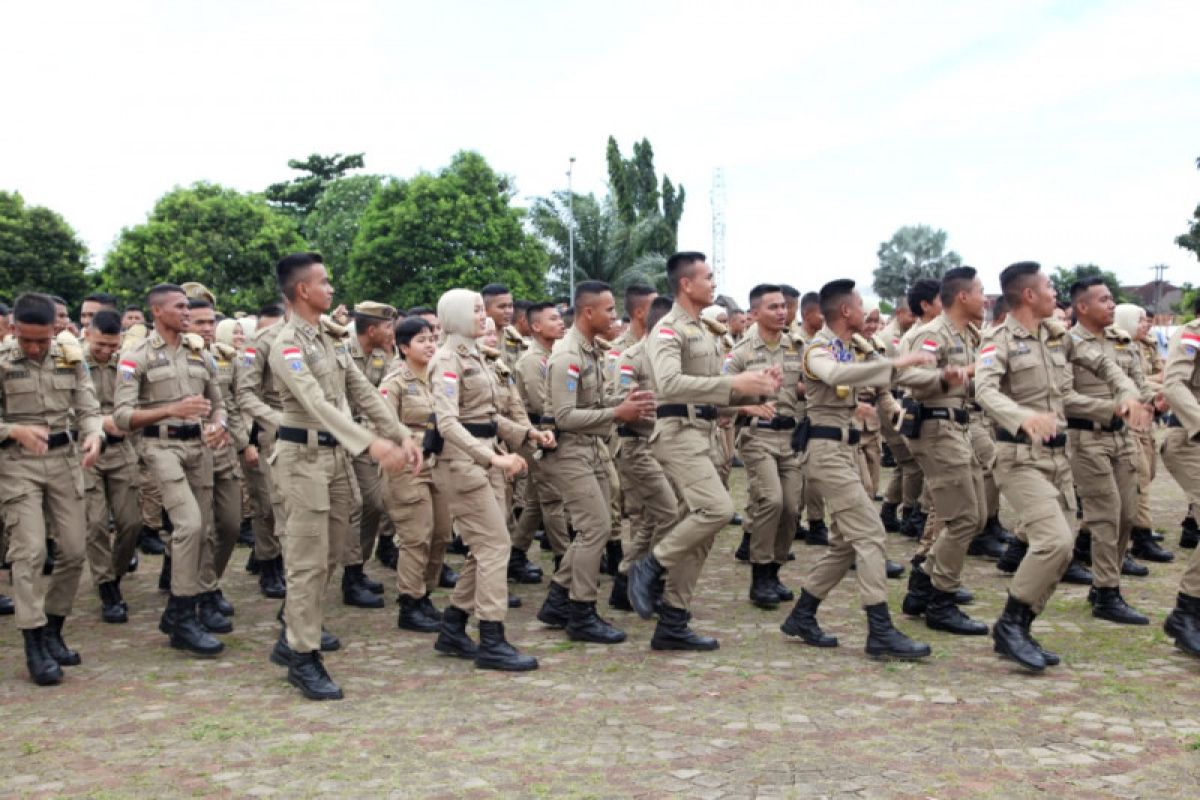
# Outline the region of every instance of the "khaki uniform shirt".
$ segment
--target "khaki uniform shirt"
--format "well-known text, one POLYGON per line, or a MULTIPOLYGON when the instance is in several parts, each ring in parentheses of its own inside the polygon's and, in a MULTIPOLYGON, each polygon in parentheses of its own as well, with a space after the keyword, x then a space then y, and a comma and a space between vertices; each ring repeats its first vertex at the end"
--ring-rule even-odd
POLYGON ((282 397, 273 375, 269 361, 270 351, 285 323, 281 321, 259 332, 244 352, 238 368, 239 372, 236 389, 238 401, 241 408, 253 421, 263 427, 277 428, 281 423, 282 397))
MULTIPOLYGON (((424 431, 432 424, 433 408, 433 400, 428 375, 418 375, 404 359, 398 358, 389 374, 380 383, 379 391, 386 404, 402 424, 412 431, 424 431)), ((428 483, 431 479, 431 464, 427 461, 423 464, 421 473, 415 479, 428 483)), ((400 475, 402 480, 412 480, 413 476, 407 472, 400 475)))
POLYGON ((514 371, 517 362, 528 346, 514 326, 510 325, 505 327, 500 337, 499 347, 505 364, 510 371, 514 371))
POLYGON ((897 354, 902 339, 907 330, 901 330, 895 317, 879 332, 878 336, 882 341, 884 346, 883 353, 887 358, 894 358, 897 354))
MULTIPOLYGON (((629 392, 649 385, 649 367, 645 348, 646 338, 625 346, 617 360, 614 371, 606 385, 606 389, 609 405, 614 406, 622 402, 629 392)), ((640 419, 634 422, 624 424, 632 431, 648 439, 654 432, 655 421, 640 419)))
POLYGON ((606 395, 605 363, 607 352, 602 353, 598 343, 588 342, 576 327, 572 327, 555 346, 548 361, 546 381, 546 394, 549 407, 557 428, 567 441, 573 436, 589 436, 605 438, 610 435, 614 422, 613 409, 609 407, 606 395))
POLYGON ((222 343, 214 343, 210 353, 215 365, 218 387, 220 391, 233 453, 239 453, 249 445, 249 433, 237 397, 238 355, 235 349, 222 343))
POLYGON ((517 387, 515 375, 508 365, 500 352, 485 346, 480 346, 480 350, 489 366, 500 391, 497 397, 499 411, 501 415, 524 427, 530 427, 530 421, 517 387))
POLYGON ((808 343, 802 359, 808 402, 808 417, 817 425, 847 428, 859 401, 854 387, 888 387, 894 382, 927 381, 928 377, 912 369, 898 376, 891 362, 876 353, 862 361, 856 358, 852 344, 842 341, 825 325, 808 343))
MULTIPOLYGON (((1105 328, 1103 339, 1099 338, 1081 324, 1076 324, 1069 332, 1079 348, 1097 348, 1114 362, 1139 390, 1141 400, 1146 403, 1153 399, 1154 393, 1147 387, 1141 368, 1141 361, 1137 347, 1128 334, 1115 326, 1105 328)), ((1074 387, 1079 393, 1091 397, 1111 400, 1113 393, 1107 382, 1086 368, 1076 365, 1074 369, 1074 387)))
MULTIPOLYGON (((118 379, 118 366, 119 356, 116 352, 106 363, 102 364, 95 360, 85 344, 85 357, 102 421, 104 416, 110 416, 113 411, 116 386, 118 379)), ((108 434, 104 434, 107 444, 93 469, 103 472, 136 462, 137 456, 130 439, 114 442, 108 434)))
POLYGON ((1163 385, 1163 392, 1172 412, 1186 431, 1189 439, 1194 442, 1200 437, 1200 369, 1196 355, 1200 350, 1200 317, 1180 327, 1172 337, 1168 348, 1163 385))
POLYGON ((781 388, 774 398, 776 415, 780 417, 792 417, 798 421, 805 416, 805 402, 801 393, 803 365, 802 358, 802 348, 796 344, 788 332, 780 332, 778 341, 773 345, 764 341, 756 325, 753 331, 743 338, 731 351, 725 361, 723 370, 726 375, 735 375, 748 370, 761 371, 778 365, 784 373, 781 388))
MULTIPOLYGON (((45 426, 52 435, 77 429, 80 441, 102 431, 102 419, 94 388, 81 350, 67 354, 57 341, 52 341, 48 352, 40 363, 27 359, 18 344, 6 347, 0 355, 0 440, 8 443, 9 447, 24 450, 15 442, 8 442, 13 425, 45 426)), ((51 453, 70 452, 72 447, 52 450, 51 453)))
POLYGON ((516 383, 520 397, 531 420, 536 419, 540 421, 543 416, 553 418, 553 414, 548 414, 545 409, 545 381, 550 353, 536 338, 529 349, 521 356, 517 363, 515 373, 516 383))
MULTIPOLYGON (((191 395, 200 395, 209 400, 215 417, 223 402, 216 378, 215 364, 203 350, 203 340, 192 334, 183 334, 177 346, 170 348, 157 330, 120 355, 118 368, 120 377, 115 393, 113 418, 117 426, 129 431, 134 410, 152 409, 173 403, 191 395)), ((199 423, 198 419, 167 418, 155 425, 189 425, 199 423)), ((192 440, 199 445, 200 439, 192 440)), ((151 440, 142 439, 143 444, 151 440)))
POLYGON ((714 404, 728 406, 733 398, 732 379, 721 374, 724 355, 717 340, 702 325, 700 320, 692 316, 676 303, 648 335, 645 347, 650 369, 650 388, 656 393, 658 404, 714 404))
MULTIPOLYGON (((939 371, 946 367, 970 367, 976 361, 976 346, 973 332, 969 323, 966 330, 960 330, 944 312, 928 323, 914 326, 902 340, 902 352, 924 351, 935 357, 935 366, 939 371)), ((970 386, 967 382, 953 387, 938 381, 928 381, 922 385, 909 387, 912 398, 930 408, 938 407, 960 409, 965 408, 970 400, 970 386)))
POLYGON ((1159 352, 1157 345, 1152 340, 1144 339, 1136 342, 1140 357, 1142 373, 1147 383, 1156 393, 1162 391, 1162 375, 1165 363, 1159 352))
MULTIPOLYGON (((351 357, 363 375, 373 387, 379 387, 390 369, 392 357, 387 351, 381 348, 374 348, 370 354, 365 353, 357 336, 351 334, 349 341, 351 357)), ((362 422, 362 413, 351 398, 351 409, 356 422, 362 422)))

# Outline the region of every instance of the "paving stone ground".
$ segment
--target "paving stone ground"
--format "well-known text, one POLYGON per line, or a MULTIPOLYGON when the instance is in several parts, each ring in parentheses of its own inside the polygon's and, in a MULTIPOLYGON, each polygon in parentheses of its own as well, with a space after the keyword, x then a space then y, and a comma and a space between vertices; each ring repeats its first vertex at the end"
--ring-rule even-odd
MULTIPOLYGON (((346 645, 326 661, 348 696, 342 703, 311 703, 300 698, 266 657, 277 633, 275 603, 261 598, 242 567, 247 551, 238 548, 226 591, 237 606, 236 628, 219 660, 197 661, 170 650, 155 626, 164 601, 154 588, 160 559, 147 557, 125 585, 133 616, 129 625, 103 625, 90 583, 85 586, 66 634, 85 659, 58 688, 38 689, 26 677, 19 636, 10 617, 0 621, 0 795, 22 797, 488 797, 891 798, 1043 797, 1066 798, 1197 797, 1200 778, 1200 664, 1175 650, 1160 628, 1171 607, 1185 556, 1125 585, 1127 599, 1154 619, 1150 627, 1126 628, 1091 619, 1083 587, 1062 587, 1034 628, 1044 645, 1063 654, 1064 665, 1032 677, 993 656, 990 637, 955 638, 898 617, 902 629, 932 644, 934 656, 920 664, 873 662, 862 653, 865 626, 852 579, 841 584, 822 607, 822 623, 842 640, 837 650, 814 650, 784 637, 777 628, 788 610, 758 611, 745 600, 750 571, 731 557, 741 529, 727 528, 717 541, 701 581, 694 625, 720 638, 721 650, 710 654, 659 654, 647 648, 653 624, 619 612, 607 615, 627 629, 630 640, 616 648, 575 644, 533 619, 545 587, 515 587, 526 604, 510 615, 510 638, 542 660, 539 672, 499 675, 433 654, 431 637, 396 630, 394 586, 385 611, 347 610, 331 589, 327 622, 346 645)), ((969 559, 966 582, 978 598, 970 613, 991 623, 999 613, 1008 579, 989 562, 969 559)), ((1185 503, 1173 480, 1161 475, 1155 486, 1155 520, 1174 550, 1185 503)), ((818 553, 801 543, 780 577, 794 587, 818 553)), ((892 534, 888 543, 891 558, 907 561, 913 542, 892 534)), ((734 470, 735 498, 745 503, 744 474, 734 470)), ((904 581, 893 581, 891 608, 898 610, 904 581)))

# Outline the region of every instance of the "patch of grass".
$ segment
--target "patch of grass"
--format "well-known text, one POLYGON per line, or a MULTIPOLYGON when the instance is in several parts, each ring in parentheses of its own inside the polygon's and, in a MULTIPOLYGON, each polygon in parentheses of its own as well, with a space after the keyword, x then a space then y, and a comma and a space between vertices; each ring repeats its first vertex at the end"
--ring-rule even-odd
POLYGON ((21 752, 23 756, 30 756, 40 752, 40 748, 36 745, 30 742, 21 742, 21 752))
POLYGON ((1190 737, 1185 746, 1188 750, 1195 751, 1200 751, 1200 735, 1190 737))
POLYGON ((191 725, 187 735, 194 741, 227 741, 238 736, 236 732, 228 726, 213 722, 201 722, 191 725))

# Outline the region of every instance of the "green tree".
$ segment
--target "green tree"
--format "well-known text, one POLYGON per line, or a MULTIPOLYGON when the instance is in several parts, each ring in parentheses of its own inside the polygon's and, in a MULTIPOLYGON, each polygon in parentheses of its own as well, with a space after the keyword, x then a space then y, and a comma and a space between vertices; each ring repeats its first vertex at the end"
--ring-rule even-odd
MULTIPOLYGON (((1175 243, 1180 247, 1190 251, 1200 260, 1200 205, 1198 205, 1194 212, 1187 231, 1176 238, 1175 243)), ((1200 158, 1196 159, 1197 168, 1200 169, 1200 158)))
POLYGON ((617 218, 626 228, 632 230, 641 225, 650 228, 634 242, 645 249, 630 254, 633 260, 648 252, 670 254, 676 250, 678 229, 686 198, 684 186, 676 187, 664 173, 660 182, 655 171, 653 150, 648 138, 634 144, 632 159, 624 158, 614 137, 609 136, 606 153, 610 188, 617 218))
POLYGON ((524 229, 525 212, 511 204, 514 192, 511 180, 496 173, 479 153, 464 151, 456 154, 449 165, 434 175, 423 173, 406 180, 390 180, 381 187, 364 213, 351 251, 350 266, 345 283, 352 298, 384 301, 401 308, 434 303, 448 288, 479 288, 490 282, 504 282, 518 297, 533 298, 543 296, 548 254, 538 239, 524 229))
POLYGON ((911 285, 920 279, 929 278, 940 279, 946 270, 962 265, 962 258, 955 252, 946 250, 947 232, 927 225, 913 225, 900 227, 888 241, 881 243, 877 252, 879 264, 874 271, 873 288, 880 298, 895 303, 904 298, 911 285))
POLYGON ((281 256, 307 247, 292 219, 269 206, 263 197, 201 181, 187 188, 177 187, 159 199, 145 223, 123 229, 113 249, 109 252, 101 277, 101 286, 124 301, 140 301, 149 287, 157 283, 199 281, 214 292, 221 311, 252 310, 278 297, 274 266, 281 256))
POLYGON ((303 231, 313 248, 321 253, 335 278, 335 287, 342 288, 341 282, 348 268, 351 249, 358 231, 362 215, 383 183, 383 177, 375 175, 355 175, 333 180, 327 185, 303 223, 303 231))
POLYGON ((88 261, 87 248, 67 222, 56 212, 41 206, 27 206, 21 194, 0 191, 0 285, 10 301, 23 292, 36 291, 60 295, 74 308, 91 287, 92 277, 87 273, 88 261))
POLYGON ((1104 270, 1096 264, 1078 264, 1072 268, 1056 267, 1051 276, 1051 280, 1056 290, 1060 303, 1070 304, 1070 286, 1077 281, 1089 277, 1101 277, 1111 291, 1116 302, 1120 303, 1128 301, 1128 296, 1121 290, 1119 280, 1113 272, 1104 270))
POLYGON ((265 190, 265 196, 272 204, 302 220, 312 211, 325 187, 332 181, 342 177, 350 170, 365 167, 364 153, 343 155, 339 152, 329 157, 314 153, 304 160, 293 159, 288 161, 289 168, 307 173, 290 181, 272 184, 265 190))

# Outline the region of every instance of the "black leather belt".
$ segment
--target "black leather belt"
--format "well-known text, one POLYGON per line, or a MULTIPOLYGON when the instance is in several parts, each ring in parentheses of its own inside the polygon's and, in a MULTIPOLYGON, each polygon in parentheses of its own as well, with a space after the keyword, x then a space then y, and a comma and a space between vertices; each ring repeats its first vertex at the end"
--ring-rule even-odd
POLYGON ((492 438, 498 435, 498 425, 493 421, 488 423, 461 423, 466 431, 477 438, 492 438))
MULTIPOLYGON (((1020 444, 1031 444, 1031 441, 1026 433, 1022 431, 1016 436, 1001 428, 996 430, 996 438, 998 442, 1020 444)), ((1067 435, 1064 433, 1059 433, 1047 441, 1043 442, 1044 446, 1050 448, 1060 448, 1065 446, 1067 442, 1067 435)))
POLYGON ((924 421, 932 419, 951 421, 964 425, 969 423, 969 413, 966 409, 958 408, 934 407, 922 407, 921 414, 921 420, 924 421))
POLYGON ((259 446, 259 436, 262 430, 262 429, 258 422, 254 420, 248 436, 248 441, 249 445, 257 447, 259 446))
MULTIPOLYGON (((283 426, 279 426, 277 433, 277 438, 282 441, 304 445, 308 444, 310 429, 283 426)), ((339 445, 335 435, 326 431, 311 431, 316 434, 316 443, 320 446, 331 447, 339 445)))
POLYGON ((984 413, 982 408, 977 402, 973 402, 968 404, 969 411, 978 414, 984 413))
POLYGON ((855 428, 845 429, 832 426, 828 426, 812 425, 809 430, 809 439, 823 439, 837 441, 844 441, 850 445, 855 445, 859 443, 861 439, 861 431, 855 428))
POLYGON ((717 419, 718 414, 716 406, 710 405, 700 405, 690 406, 686 404, 665 404, 657 407, 656 413, 658 418, 682 418, 690 416, 689 409, 693 411, 695 418, 703 420, 713 421, 717 419))
POLYGON ((618 436, 624 438, 642 438, 642 435, 635 430, 626 425, 618 425, 616 431, 618 436))
POLYGON ((1184 428, 1183 424, 1176 415, 1172 413, 1167 416, 1167 426, 1175 428, 1184 428))
MULTIPOLYGON (((47 439, 47 446, 50 450, 59 448, 67 445, 76 440, 78 435, 76 431, 64 431, 56 433, 50 434, 47 439)), ((0 447, 12 447, 18 444, 17 439, 9 438, 0 443, 0 447)))
POLYGON ((535 425, 544 425, 553 426, 555 423, 554 417, 547 415, 529 413, 528 415, 531 423, 535 425))
POLYGON ((752 426, 759 429, 780 431, 789 430, 793 430, 797 427, 797 422, 796 418, 789 416, 777 416, 769 420, 761 420, 753 417, 745 416, 740 416, 737 420, 738 425, 752 426))
POLYGON ((105 443, 110 444, 118 444, 123 442, 126 440, 126 436, 122 435, 114 435, 105 433, 104 438, 105 443))
POLYGON ((1088 419, 1067 417, 1067 429, 1091 431, 1116 432, 1122 431, 1125 427, 1124 419, 1116 418, 1108 425, 1097 423, 1088 419))
POLYGON ((148 426, 142 429, 142 435, 149 438, 159 438, 177 440, 188 440, 201 438, 203 428, 198 424, 177 426, 173 425, 166 425, 148 426))

